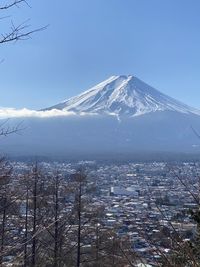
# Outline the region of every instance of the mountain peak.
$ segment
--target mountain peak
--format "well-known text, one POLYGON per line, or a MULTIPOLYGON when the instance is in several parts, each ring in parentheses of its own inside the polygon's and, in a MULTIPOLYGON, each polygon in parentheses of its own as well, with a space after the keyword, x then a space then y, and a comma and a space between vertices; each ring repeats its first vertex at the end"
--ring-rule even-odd
POLYGON ((200 114, 198 111, 166 95, 160 92, 142 81, 136 77, 132 75, 119 75, 117 76, 112 76, 109 78, 93 87, 79 95, 66 100, 48 109, 57 109, 61 110, 72 111, 76 113, 84 113, 107 114, 113 114, 119 116, 136 116, 141 115, 152 112, 161 111, 174 111, 184 113, 191 113, 200 114))
POLYGON ((129 79, 127 78, 132 79, 135 77, 132 75, 120 75, 116 76, 113 77, 115 77, 125 79, 129 79))

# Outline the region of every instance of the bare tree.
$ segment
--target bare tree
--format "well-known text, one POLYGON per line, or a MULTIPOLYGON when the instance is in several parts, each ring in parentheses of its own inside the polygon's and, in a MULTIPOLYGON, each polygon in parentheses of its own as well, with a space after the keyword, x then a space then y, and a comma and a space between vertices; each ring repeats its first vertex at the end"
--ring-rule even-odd
POLYGON ((1 159, 0 162, 0 266, 3 266, 4 259, 5 257, 15 255, 17 250, 13 242, 15 234, 13 230, 13 227, 16 223, 20 217, 19 214, 19 199, 14 189, 15 185, 13 184, 15 183, 13 178, 12 167, 5 159, 1 159))
POLYGON ((25 227, 24 242, 24 267, 27 267, 27 263, 28 263, 27 261, 28 257, 27 252, 28 232, 28 220, 29 204, 29 188, 27 182, 26 185, 26 193, 25 208, 25 227))
MULTIPOLYGON (((5 32, 2 32, 0 35, 0 45, 7 43, 14 42, 21 40, 25 40, 31 37, 32 34, 39 31, 46 29, 47 26, 41 27, 36 29, 32 29, 30 23, 29 25, 29 20, 27 20, 19 24, 15 24, 12 19, 11 20, 8 28, 10 29, 5 32)), ((1 18, 0 17, 1 20, 10 19, 10 17, 8 14, 8 10, 9 10, 15 7, 19 7, 23 4, 29 6, 28 1, 26 0, 17 0, 9 1, 7 0, 5 4, 0 6, 1 18)))
MULTIPOLYGON (((29 39, 32 35, 33 34, 39 31, 46 30, 47 26, 42 27, 33 29, 30 24, 30 19, 26 20, 19 24, 15 24, 13 20, 12 16, 10 16, 8 12, 12 9, 14 8, 18 8, 23 4, 29 7, 30 7, 28 1, 29 0, 7 0, 4 2, 5 3, 0 5, 0 22, 2 22, 2 20, 9 20, 6 27, 7 27, 4 32, 0 32, 0 45, 4 45, 3 44, 15 42, 21 40, 25 40, 29 39)), ((7 123, 9 121, 5 120, 0 126, 0 136, 7 136, 14 133, 19 133, 23 128, 21 124, 21 123, 17 125, 10 127, 9 127, 7 123)))
POLYGON ((8 209, 10 205, 10 194, 8 194, 9 189, 10 185, 11 169, 7 167, 7 163, 2 159, 0 163, 1 174, 0 175, 0 201, 1 215, 1 219, 0 232, 1 236, 0 251, 0 266, 2 266, 3 260, 3 256, 5 247, 6 231, 6 225, 7 215, 8 209))

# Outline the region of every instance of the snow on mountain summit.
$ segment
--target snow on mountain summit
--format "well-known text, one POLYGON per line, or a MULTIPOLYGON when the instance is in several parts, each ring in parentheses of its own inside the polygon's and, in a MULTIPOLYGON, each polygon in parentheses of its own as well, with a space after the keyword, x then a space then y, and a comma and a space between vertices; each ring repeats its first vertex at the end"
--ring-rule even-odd
POLYGON ((199 111, 184 104, 162 93, 148 85, 139 79, 133 76, 129 75, 123 75, 119 76, 112 76, 108 79, 100 83, 88 90, 77 96, 73 97, 45 110, 57 109, 59 110, 72 111, 76 113, 82 113, 109 114, 113 114, 119 116, 125 115, 130 116, 136 116, 141 115, 152 112, 161 111, 176 111, 182 113, 189 113, 200 114, 199 111))

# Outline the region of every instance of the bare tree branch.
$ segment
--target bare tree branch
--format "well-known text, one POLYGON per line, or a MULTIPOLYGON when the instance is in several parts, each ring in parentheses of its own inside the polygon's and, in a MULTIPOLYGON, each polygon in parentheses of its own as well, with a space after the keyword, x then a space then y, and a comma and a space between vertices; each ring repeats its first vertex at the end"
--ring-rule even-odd
POLYGON ((18 4, 25 3, 28 5, 27 1, 25 0, 15 0, 9 4, 3 5, 5 6, 0 6, 0 10, 6 10, 12 7, 17 6, 18 8, 18 4))
POLYGON ((10 125, 6 126, 7 122, 8 124, 9 119, 7 120, 6 120, 1 124, 0 125, 0 136, 7 136, 14 133, 17 134, 18 134, 22 131, 25 130, 25 127, 22 126, 23 122, 21 122, 16 125, 12 127, 8 126, 10 125))
POLYGON ((30 25, 26 23, 29 21, 26 21, 24 22, 17 26, 16 27, 12 21, 11 24, 10 32, 3 34, 1 34, 0 43, 1 44, 16 41, 22 40, 26 40, 30 38, 32 34, 46 29, 48 26, 47 24, 46 26, 33 30, 28 30, 30 27, 30 25))
MULTIPOLYGON (((15 25, 13 21, 11 21, 10 31, 9 29, 8 32, 2 33, 0 35, 0 44, 4 44, 9 42, 13 42, 21 40, 26 40, 30 38, 33 33, 44 30, 48 27, 48 25, 38 28, 32 30, 30 27, 29 20, 27 20, 19 24, 15 25)), ((13 0, 11 3, 0 6, 0 11, 6 10, 6 11, 14 6, 19 7, 19 4, 25 3, 26 5, 30 7, 27 1, 25 0, 13 0)), ((10 17, 5 15, 1 17, 0 18, 0 19, 4 19, 10 17)))

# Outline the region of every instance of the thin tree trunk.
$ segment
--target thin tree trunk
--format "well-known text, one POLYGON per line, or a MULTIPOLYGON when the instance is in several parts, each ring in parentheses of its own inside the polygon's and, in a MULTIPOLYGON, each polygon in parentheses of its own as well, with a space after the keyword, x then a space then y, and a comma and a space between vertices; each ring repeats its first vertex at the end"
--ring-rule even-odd
POLYGON ((56 176, 55 187, 55 231, 54 235, 55 240, 54 255, 54 267, 57 267, 58 265, 58 175, 56 176))
POLYGON ((33 223, 32 240, 32 253, 31 266, 34 267, 36 262, 36 235, 35 237, 36 232, 36 228, 37 212, 37 178, 38 180, 37 173, 37 166, 36 164, 34 178, 34 182, 33 199, 33 223))
POLYGON ((5 236, 5 232, 6 218, 6 198, 4 198, 4 206, 3 210, 2 225, 1 239, 1 243, 0 256, 0 266, 2 266, 3 262, 4 245, 5 236))
POLYGON ((25 245, 24 246, 24 267, 27 267, 27 249, 28 233, 28 206, 29 194, 28 189, 27 187, 26 198, 26 205, 25 220, 25 237, 24 241, 25 245))
POLYGON ((114 267, 115 265, 115 243, 114 238, 113 236, 112 245, 112 266, 114 267))
POLYGON ((99 266, 99 227, 97 223, 96 228, 96 266, 99 266))
POLYGON ((82 196, 82 184, 80 180, 79 188, 78 203, 78 233, 77 248, 77 267, 80 267, 81 253, 81 208, 82 202, 81 204, 82 196))

